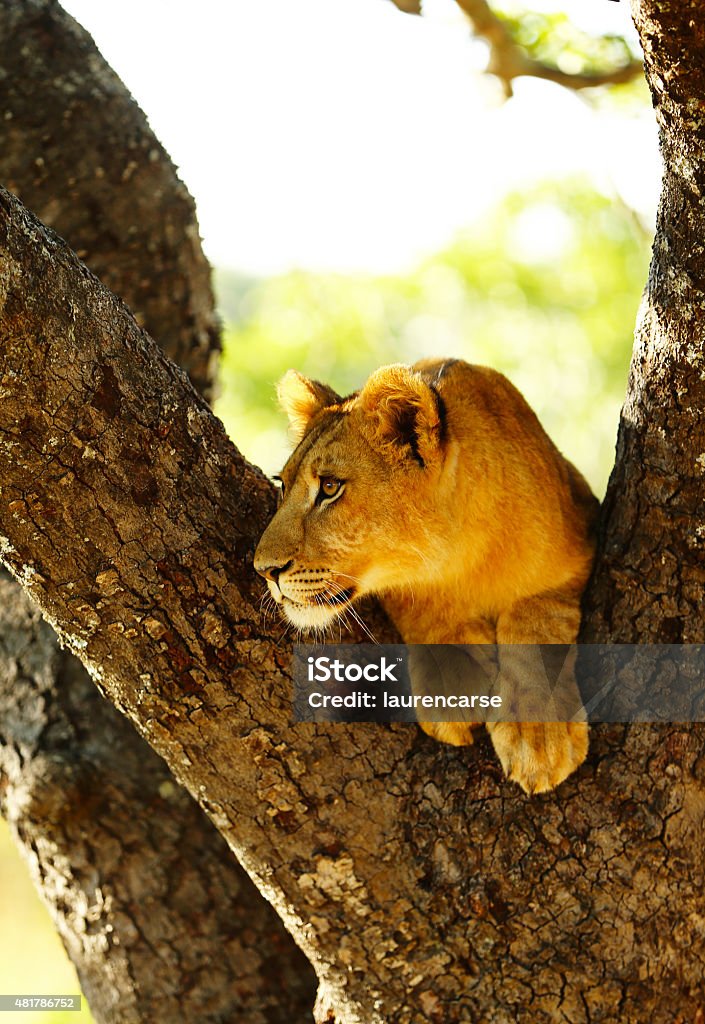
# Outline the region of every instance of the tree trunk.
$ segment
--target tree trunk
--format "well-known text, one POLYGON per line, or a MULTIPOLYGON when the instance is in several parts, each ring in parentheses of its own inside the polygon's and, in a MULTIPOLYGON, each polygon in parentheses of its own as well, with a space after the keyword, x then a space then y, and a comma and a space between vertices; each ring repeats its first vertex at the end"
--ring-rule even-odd
POLYGON ((101 56, 90 36, 52 0, 0 0, 0 68, 3 114, 0 120, 0 166, 3 184, 43 221, 67 239, 105 285, 128 302, 137 320, 188 374, 199 391, 209 398, 213 384, 212 373, 220 345, 208 265, 201 248, 194 203, 139 107, 101 56))
POLYGON ((406 726, 291 726, 287 651, 263 628, 258 612, 260 590, 249 567, 254 543, 273 507, 270 485, 236 453, 202 402, 115 300, 8 196, 2 197, 4 265, 2 451, 4 557, 114 701, 124 709, 206 809, 314 962, 322 983, 319 1017, 331 1006, 339 1021, 551 1020, 560 1010, 569 1020, 638 1018, 648 1008, 652 1021, 671 1019, 674 996, 694 1013, 693 987, 702 965, 694 942, 702 879, 690 843, 702 788, 691 772, 700 753, 689 732, 604 729, 594 737, 590 764, 555 793, 530 801, 507 785, 489 752, 447 749, 406 726), (664 892, 679 892, 677 909, 664 900, 664 892), (673 941, 696 951, 683 958, 673 941), (35 287, 50 275, 52 290, 35 287), (676 912, 679 938, 670 938, 676 912), (663 765, 680 774, 678 786, 663 765))
MULTIPOLYGON (((0 329, 2 333, 0 427, 1 533, 4 558, 115 703, 122 707, 209 814, 314 963, 321 982, 317 1018, 341 1024, 387 1022, 651 1022, 695 1021, 703 1014, 702 857, 705 761, 700 730, 685 727, 593 729, 589 762, 556 791, 530 800, 503 780, 486 741, 471 749, 443 747, 410 726, 291 726, 287 646, 258 616, 260 588, 251 572, 252 549, 273 505, 269 484, 237 454, 202 402, 115 300, 7 194, 0 201, 0 329)), ((670 272, 656 253, 651 295, 672 301, 652 313, 661 333, 649 334, 649 366, 632 376, 625 420, 634 431, 634 449, 622 429, 620 464, 643 452, 640 518, 667 507, 666 526, 685 538, 678 501, 657 483, 670 449, 651 456, 649 418, 632 415, 659 372, 686 387, 672 404, 677 411, 694 396, 699 354, 682 332, 684 274, 697 277, 702 220, 692 185, 702 183, 702 156, 691 136, 686 154, 664 149, 681 192, 676 225, 666 196, 661 214, 692 258, 670 272)), ((649 3, 636 10, 652 78, 669 96, 661 98, 663 131, 699 117, 705 52, 694 6, 649 3)), ((599 587, 620 577, 612 540, 634 496, 614 483, 630 479, 631 465, 615 469, 587 625, 604 639, 615 639, 599 587)), ((633 580, 620 583, 625 608, 647 569, 631 555, 640 541, 637 523, 619 556, 633 580)), ((687 501, 704 491, 690 464, 681 467, 687 501)), ((695 557, 663 583, 697 584, 695 557)), ((653 563, 669 557, 670 535, 662 530, 649 549, 653 563)), ((664 619, 655 614, 636 639, 664 639, 651 630, 664 619)), ((702 275, 685 297, 698 296, 702 275)), ((680 481, 678 460, 667 468, 680 481)))
POLYGON ((34 878, 47 902, 97 1021, 113 1024, 241 1021, 256 1024, 310 1020, 315 991, 310 966, 235 860, 223 839, 130 724, 102 699, 74 656, 57 650, 55 635, 13 580, 0 580, 0 797, 3 811, 21 840, 34 878))
POLYGON ((702 28, 702 5, 696 1, 671 3, 646 0, 633 3, 634 17, 644 45, 645 66, 659 125, 664 177, 648 283, 638 321, 627 395, 620 423, 616 462, 606 497, 599 559, 589 599, 588 640, 622 643, 693 643, 705 641, 705 361, 705 41, 702 28))
MULTIPOLYGON (((19 586, 0 576, 0 775, 3 808, 55 920, 98 1021, 257 1020, 308 1020, 315 996, 315 975, 282 925, 237 864, 218 833, 170 776, 166 767, 108 703, 102 701, 78 661, 60 651, 54 633, 31 612, 19 586), (174 884, 170 894, 164 893, 164 873, 155 873, 156 841, 174 884), (116 857, 116 848, 129 837, 129 855, 116 857), (179 893, 191 893, 194 903, 189 911, 179 893), (109 820, 100 812, 110 799, 109 820), (158 833, 152 819, 159 805, 158 833), (86 814, 82 802, 97 813, 86 814)), ((188 368, 195 386, 209 395, 219 342, 208 267, 201 251, 193 202, 136 104, 103 60, 88 35, 54 3, 43 0, 0 0, 0 75, 3 81, 3 117, 0 121, 0 175, 56 229, 137 313, 170 357, 188 368)))

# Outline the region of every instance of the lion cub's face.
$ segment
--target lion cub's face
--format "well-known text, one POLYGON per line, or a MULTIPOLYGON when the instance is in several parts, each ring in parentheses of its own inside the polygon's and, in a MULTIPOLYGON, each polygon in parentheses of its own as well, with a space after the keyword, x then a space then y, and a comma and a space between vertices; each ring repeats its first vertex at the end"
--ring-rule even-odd
POLYGON ((325 386, 290 371, 279 385, 279 397, 288 414, 292 430, 299 443, 281 472, 282 504, 261 539, 255 557, 255 569, 267 580, 269 591, 286 617, 300 629, 322 628, 346 612, 352 601, 363 595, 409 584, 434 570, 422 552, 429 549, 431 522, 439 529, 438 487, 443 459, 443 407, 437 392, 407 367, 393 366, 376 371, 360 393, 343 400, 325 386))

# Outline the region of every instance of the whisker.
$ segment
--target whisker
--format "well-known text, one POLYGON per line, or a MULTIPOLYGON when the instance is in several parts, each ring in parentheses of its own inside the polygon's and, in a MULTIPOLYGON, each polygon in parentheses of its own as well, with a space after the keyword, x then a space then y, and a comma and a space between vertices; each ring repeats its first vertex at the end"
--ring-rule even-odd
MULTIPOLYGON (((340 609, 336 609, 338 620, 342 622, 348 630, 353 630, 348 616, 359 626, 364 633, 374 644, 378 644, 377 639, 368 627, 352 604, 347 604, 340 609)), ((348 588, 342 587, 336 580, 332 579, 328 581, 328 597, 345 593, 348 588)), ((351 579, 355 582, 359 582, 356 577, 337 571, 332 571, 334 575, 351 579)), ((324 601, 326 597, 325 591, 323 597, 324 601)), ((327 602, 330 608, 330 602, 327 602)))
POLYGON ((331 575, 343 577, 359 584, 361 583, 360 578, 346 573, 341 572, 337 570, 330 570, 331 575))
POLYGON ((260 613, 262 617, 263 625, 266 627, 271 614, 277 610, 276 602, 274 600, 270 592, 267 589, 262 595, 260 601, 260 613))
POLYGON ((288 635, 293 629, 293 624, 288 621, 289 620, 284 620, 286 624, 286 627, 281 635, 277 639, 275 642, 275 646, 278 646, 283 643, 286 639, 288 635))
POLYGON ((424 565, 429 566, 434 565, 428 555, 419 548, 415 546, 410 546, 412 551, 419 556, 424 565))
POLYGON ((363 631, 369 638, 373 644, 378 645, 379 641, 377 639, 356 610, 351 608, 350 610, 355 620, 360 626, 363 631))
POLYGON ((346 616, 349 614, 353 621, 357 623, 363 631, 370 639, 373 643, 377 643, 377 639, 368 628, 357 608, 353 605, 347 604, 341 609, 340 614, 345 616, 345 624, 349 630, 350 627, 346 620, 346 616))

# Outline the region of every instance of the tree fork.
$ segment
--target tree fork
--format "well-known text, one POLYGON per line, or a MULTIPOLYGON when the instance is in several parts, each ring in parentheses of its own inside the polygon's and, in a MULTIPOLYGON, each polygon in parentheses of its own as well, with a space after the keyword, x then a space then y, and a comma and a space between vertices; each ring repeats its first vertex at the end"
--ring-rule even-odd
POLYGON ((263 627, 257 610, 261 591, 249 565, 254 544, 273 507, 272 487, 232 449, 218 421, 117 300, 9 194, 0 198, 1 285, 0 456, 4 558, 97 679, 205 808, 312 960, 322 982, 321 1020, 332 1007, 338 1021, 550 1021, 559 1009, 572 1021, 588 1020, 584 999, 607 1020, 623 1020, 648 1008, 655 1023, 671 1019, 675 991, 683 1008, 695 1010, 703 962, 696 936, 703 864, 692 848, 694 815, 702 800, 700 748, 691 729, 594 729, 590 762, 556 792, 530 801, 506 783, 485 742, 474 750, 445 748, 408 726, 291 726, 286 647, 263 627), (667 955, 675 912, 687 957, 667 955), (664 900, 663 891, 678 892, 677 911, 664 900))
MULTIPOLYGON (((28 241, 45 248, 43 270, 56 266, 81 296, 82 331, 51 310, 62 301, 61 283, 42 278, 43 292, 27 295, 20 281, 9 282, 3 329, 12 321, 28 343, 48 324, 76 339, 75 361, 59 368, 79 384, 65 405, 47 403, 61 383, 54 379, 35 411, 34 438, 12 437, 24 466, 3 465, 0 477, 20 502, 40 500, 31 510, 23 503, 1 517, 14 567, 103 676, 103 684, 162 749, 240 851, 311 955, 324 981, 319 1017, 331 1007, 340 1021, 554 1021, 560 1013, 569 1021, 669 1021, 701 1014, 702 945, 699 927, 702 888, 703 764, 701 731, 684 727, 593 730, 590 762, 555 793, 529 801, 503 782, 485 744, 473 751, 444 749, 405 727, 290 727, 283 704, 285 651, 255 622, 245 561, 236 559, 243 583, 223 592, 223 604, 209 608, 209 579, 192 573, 196 544, 159 559, 148 529, 149 550, 143 553, 128 528, 143 529, 143 505, 126 494, 128 481, 110 430, 127 403, 171 384, 166 367, 150 360, 113 305, 83 302, 91 286, 10 203, 3 229, 16 236, 15 267, 38 266, 28 241), (101 557, 115 561, 108 542, 121 521, 110 514, 120 507, 129 512, 120 554, 132 587, 105 595, 96 586, 101 557), (76 538, 64 531, 66 491, 55 471, 71 473, 104 502, 98 509, 82 492, 88 530, 76 538), (105 404, 98 354, 83 334, 109 333, 121 405, 105 404), (135 684, 134 663, 158 641, 186 657, 135 684), (99 639, 122 604, 115 659, 101 666, 99 639), (68 470, 40 447, 58 433, 66 440, 59 454, 68 470), (200 653, 207 690, 188 690, 200 653), (76 573, 66 577, 58 546, 76 560, 76 573), (153 614, 176 605, 176 629, 153 614), (140 367, 124 366, 124 348, 139 356, 140 367), (106 458, 102 480, 95 462, 118 453, 118 465, 106 458), (30 475, 33 489, 22 492, 22 475, 30 475), (136 386, 140 369, 150 384, 136 386)), ((199 464, 180 420, 177 445, 188 502, 208 491, 201 478, 209 465, 216 484, 227 475, 221 465, 199 464)), ((220 508, 226 564, 232 540, 247 548, 247 523, 231 525, 232 494, 220 508)), ((673 47, 687 28, 671 5, 650 3, 639 9, 658 13, 673 47)), ((240 481, 247 492, 254 485, 253 512, 270 498, 244 470, 240 481)), ((183 403, 220 451, 186 388, 183 403)), ((153 417, 142 416, 148 454, 153 417)), ((4 383, 26 387, 25 377, 5 377, 4 383)))

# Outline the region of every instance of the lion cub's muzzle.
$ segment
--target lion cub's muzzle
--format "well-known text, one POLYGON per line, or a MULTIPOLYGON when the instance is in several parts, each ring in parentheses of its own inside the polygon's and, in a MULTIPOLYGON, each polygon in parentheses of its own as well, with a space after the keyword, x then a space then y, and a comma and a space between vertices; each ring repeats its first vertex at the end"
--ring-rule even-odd
POLYGON ((268 582, 272 582, 278 585, 280 575, 290 569, 293 564, 293 560, 291 559, 284 563, 280 564, 266 564, 267 560, 258 559, 258 555, 256 553, 254 563, 254 567, 257 573, 263 577, 268 582))
POLYGON ((271 595, 286 618, 299 628, 314 629, 323 627, 342 614, 356 596, 355 586, 344 586, 337 581, 340 574, 328 568, 295 568, 293 559, 277 563, 261 557, 259 551, 255 555, 254 568, 266 581, 271 595))

